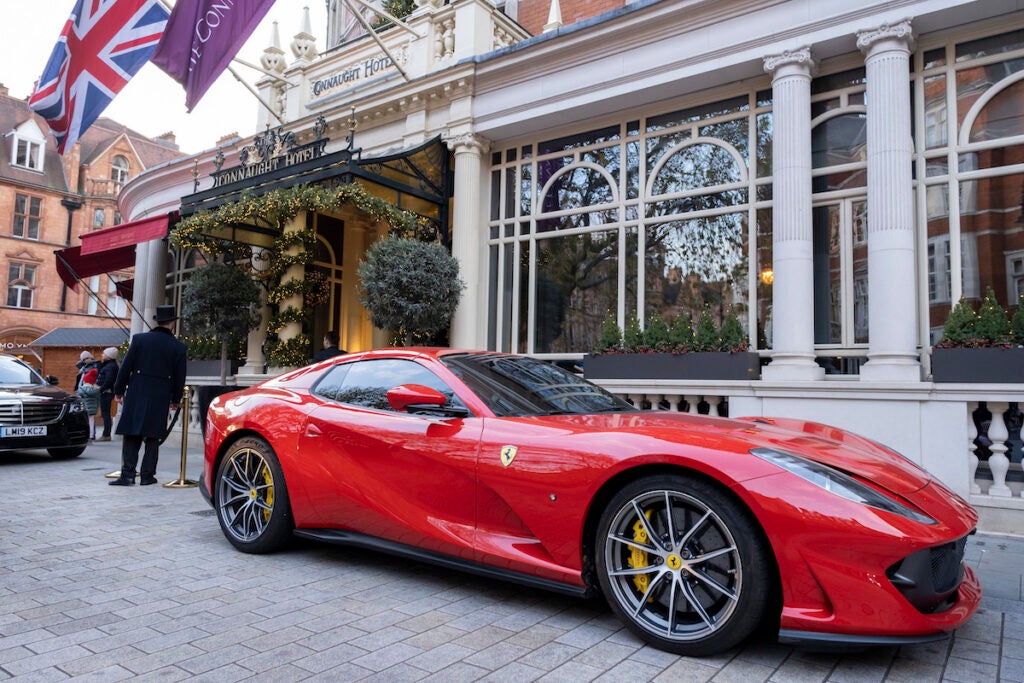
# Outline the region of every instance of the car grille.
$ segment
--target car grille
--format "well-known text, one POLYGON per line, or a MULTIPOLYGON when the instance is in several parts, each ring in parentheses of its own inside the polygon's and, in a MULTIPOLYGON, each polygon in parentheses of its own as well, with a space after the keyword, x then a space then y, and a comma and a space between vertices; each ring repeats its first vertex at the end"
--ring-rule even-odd
POLYGON ((964 573, 963 560, 967 540, 966 536, 952 542, 919 551, 908 556, 888 569, 887 576, 897 589, 922 613, 930 614, 944 611, 954 604, 957 590, 963 578, 964 573))
POLYGON ((62 415, 64 408, 64 403, 59 401, 45 400, 27 400, 23 401, 0 401, 0 425, 45 424, 58 421, 62 415))

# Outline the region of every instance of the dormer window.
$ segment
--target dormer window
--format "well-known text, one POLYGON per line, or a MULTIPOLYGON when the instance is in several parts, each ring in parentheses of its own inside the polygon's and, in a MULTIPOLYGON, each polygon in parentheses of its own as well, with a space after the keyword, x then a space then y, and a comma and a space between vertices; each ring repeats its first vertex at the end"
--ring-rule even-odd
POLYGON ((124 185, 128 181, 129 169, 129 164, 127 158, 121 155, 118 155, 113 158, 112 163, 111 178, 119 187, 124 185))
POLYGON ((11 164, 16 167, 42 172, 44 165, 44 155, 45 139, 41 131, 34 121, 30 120, 18 127, 8 135, 11 143, 11 164))

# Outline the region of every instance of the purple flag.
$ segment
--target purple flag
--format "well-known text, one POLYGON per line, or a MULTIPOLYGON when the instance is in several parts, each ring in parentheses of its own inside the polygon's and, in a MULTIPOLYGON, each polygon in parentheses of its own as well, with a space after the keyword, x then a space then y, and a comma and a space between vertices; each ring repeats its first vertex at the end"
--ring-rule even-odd
POLYGON ((190 112, 219 75, 223 72, 273 4, 274 0, 178 0, 170 15, 163 37, 150 60, 186 88, 186 108, 190 112))

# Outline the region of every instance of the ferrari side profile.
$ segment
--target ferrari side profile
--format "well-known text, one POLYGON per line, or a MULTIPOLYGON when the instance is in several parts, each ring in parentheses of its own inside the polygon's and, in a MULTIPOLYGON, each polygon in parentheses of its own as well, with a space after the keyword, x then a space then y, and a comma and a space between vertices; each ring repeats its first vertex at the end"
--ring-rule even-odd
POLYGON ((788 418, 717 418, 666 411, 642 411, 554 364, 521 355, 409 347, 338 356, 214 399, 207 414, 204 470, 200 484, 228 541, 243 553, 280 551, 295 536, 372 549, 570 595, 602 595, 626 626, 649 644, 674 653, 703 657, 731 648, 761 629, 777 629, 781 641, 861 645, 919 642, 940 637, 969 620, 982 598, 978 578, 963 561, 966 540, 977 524, 977 513, 961 498, 903 456, 875 442, 834 427, 788 418))

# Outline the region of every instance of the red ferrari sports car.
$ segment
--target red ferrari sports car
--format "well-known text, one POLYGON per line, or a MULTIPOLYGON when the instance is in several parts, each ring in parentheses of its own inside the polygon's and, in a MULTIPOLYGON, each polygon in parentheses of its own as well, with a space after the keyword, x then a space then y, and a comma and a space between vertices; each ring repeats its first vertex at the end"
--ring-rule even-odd
POLYGON ((293 535, 374 549, 574 595, 602 594, 625 624, 647 642, 676 654, 709 655, 737 645, 763 624, 778 628, 780 640, 837 644, 892 644, 934 639, 966 622, 979 605, 981 590, 975 574, 963 562, 965 543, 978 521, 974 509, 923 470, 884 446, 839 429, 793 419, 726 419, 660 411, 640 411, 594 385, 547 362, 527 357, 446 349, 389 349, 335 357, 214 400, 207 416, 202 492, 214 508, 225 537, 242 552, 263 553, 281 549, 293 535))

